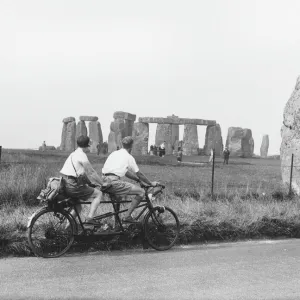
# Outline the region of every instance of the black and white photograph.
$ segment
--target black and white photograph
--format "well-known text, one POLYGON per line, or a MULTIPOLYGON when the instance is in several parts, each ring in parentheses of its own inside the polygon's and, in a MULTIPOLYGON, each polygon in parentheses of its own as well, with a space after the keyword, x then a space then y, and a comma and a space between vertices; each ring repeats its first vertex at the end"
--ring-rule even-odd
POLYGON ((0 300, 11 300, 285 300, 300 299, 300 36, 300 1, 294 0, 68 0, 0 0, 0 300))

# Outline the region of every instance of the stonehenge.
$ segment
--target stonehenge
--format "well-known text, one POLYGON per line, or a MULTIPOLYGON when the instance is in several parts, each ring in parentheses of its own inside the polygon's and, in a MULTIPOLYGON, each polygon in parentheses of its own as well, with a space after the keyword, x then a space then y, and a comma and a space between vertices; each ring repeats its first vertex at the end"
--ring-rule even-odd
POLYGON ((254 141, 252 137, 252 131, 249 129, 244 129, 240 127, 229 127, 228 132, 226 143, 226 148, 227 146, 231 154, 231 156, 236 156, 248 158, 253 156, 254 150, 254 141))
POLYGON ((281 134, 282 140, 280 149, 281 169, 282 179, 284 184, 289 185, 290 181, 290 169, 292 157, 292 154, 294 154, 293 163, 294 166, 293 171, 292 184, 292 188, 295 193, 299 195, 300 193, 300 168, 298 167, 300 164, 300 157, 299 153, 300 145, 300 84, 300 75, 297 80, 295 88, 287 103, 284 109, 283 120, 283 124, 281 130, 281 134))
POLYGON ((76 126, 76 119, 73 117, 68 117, 63 119, 63 125, 61 139, 61 143, 59 149, 62 151, 66 151, 70 152, 75 150, 77 146, 76 141, 77 137, 81 135, 88 135, 88 132, 91 140, 91 144, 90 151, 92 153, 97 153, 97 145, 98 143, 102 144, 103 142, 102 132, 100 123, 97 121, 99 117, 93 116, 80 116, 79 121, 76 126), (89 129, 88 131, 85 123, 87 120, 89 123, 89 129))
MULTIPOLYGON (((122 147, 122 139, 126 136, 132 136, 135 141, 132 152, 135 155, 148 155, 149 129, 149 123, 157 123, 155 139, 155 145, 159 146, 165 141, 165 150, 166 154, 175 154, 179 146, 182 148, 184 155, 198 155, 200 150, 199 146, 197 125, 206 126, 205 142, 202 154, 210 155, 211 149, 215 149, 216 156, 222 155, 223 149, 223 144, 221 128, 219 124, 214 120, 195 119, 183 118, 173 115, 165 117, 141 117, 136 122, 136 115, 127 112, 117 111, 113 115, 113 120, 110 125, 110 130, 107 143, 107 152, 110 153, 122 147), (179 142, 179 125, 184 125, 184 129, 183 140, 179 142)), ((60 151, 74 151, 77 147, 76 142, 76 138, 81 135, 89 136, 91 140, 90 153, 97 153, 97 146, 100 142, 100 147, 104 144, 101 126, 97 116, 80 116, 77 125, 75 117, 68 117, 63 119, 63 125, 61 137, 61 143, 59 147, 60 151)), ((249 157, 253 157, 254 143, 251 130, 238 127, 229 127, 226 145, 230 151, 232 156, 249 157)), ((262 156, 267 156, 268 146, 268 136, 264 137, 261 149, 262 156)))
POLYGON ((269 141, 269 137, 268 135, 264 135, 262 139, 262 143, 260 149, 260 155, 262 158, 266 158, 268 155, 269 141))

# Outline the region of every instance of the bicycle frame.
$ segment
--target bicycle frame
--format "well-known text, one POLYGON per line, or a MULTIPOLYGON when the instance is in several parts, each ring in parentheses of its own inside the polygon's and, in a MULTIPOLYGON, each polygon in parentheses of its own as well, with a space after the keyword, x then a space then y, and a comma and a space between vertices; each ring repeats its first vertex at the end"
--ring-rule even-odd
MULTIPOLYGON (((113 207, 114 211, 115 212, 110 212, 99 215, 94 217, 93 219, 95 220, 99 220, 106 219, 106 218, 114 216, 118 224, 121 231, 107 232, 98 233, 97 235, 120 235, 125 233, 125 229, 120 219, 119 215, 124 212, 128 211, 128 208, 121 210, 119 210, 121 203, 129 203, 132 201, 124 200, 116 201, 118 200, 112 200, 110 195, 109 194, 110 200, 111 201, 102 201, 101 204, 107 203, 105 204, 111 203, 113 207)), ((145 199, 141 201, 141 202, 136 208, 143 208, 136 218, 134 220, 138 220, 148 208, 149 212, 153 207, 153 206, 149 198, 147 193, 145 193, 145 199)), ((71 205, 67 211, 70 213, 71 210, 74 209, 77 217, 73 217, 74 221, 78 216, 79 224, 81 226, 82 230, 84 230, 84 226, 82 220, 78 211, 76 207, 76 205, 71 205)), ((77 204, 81 204, 86 205, 91 204, 91 202, 79 201, 75 203, 77 204)))

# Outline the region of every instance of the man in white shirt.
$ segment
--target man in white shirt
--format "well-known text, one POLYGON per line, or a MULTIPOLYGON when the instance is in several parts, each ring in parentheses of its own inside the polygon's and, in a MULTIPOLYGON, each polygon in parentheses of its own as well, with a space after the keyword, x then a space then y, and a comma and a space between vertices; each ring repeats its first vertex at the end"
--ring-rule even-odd
POLYGON ((102 170, 103 178, 103 184, 108 183, 112 185, 107 190, 109 193, 117 196, 136 195, 135 199, 132 200, 131 204, 122 221, 125 223, 136 223, 136 222, 131 215, 135 208, 139 205, 140 201, 144 198, 145 191, 140 187, 128 182, 122 181, 120 179, 125 176, 129 178, 138 182, 143 182, 151 186, 156 186, 159 182, 150 182, 146 176, 142 173, 140 171, 133 156, 130 154, 132 150, 133 142, 133 138, 130 136, 126 136, 122 141, 123 148, 117 151, 112 152, 108 157, 104 165, 102 170))
MULTIPOLYGON (((86 181, 92 182, 96 185, 100 187, 102 185, 102 181, 100 177, 93 168, 88 159, 86 152, 88 151, 88 147, 90 147, 90 141, 89 137, 81 135, 77 138, 77 142, 78 148, 73 152, 69 156, 65 162, 63 167, 60 172, 64 176, 65 180, 65 192, 67 196, 80 199, 81 200, 92 201, 89 214, 85 221, 86 224, 93 225, 98 225, 97 221, 92 221, 97 208, 99 205, 102 198, 102 193, 99 189, 91 187, 86 183, 81 184, 78 180, 78 178, 86 175, 86 181)), ((75 206, 79 214, 82 209, 81 203, 75 206)), ((72 214, 75 218, 76 214, 73 210, 72 214)))

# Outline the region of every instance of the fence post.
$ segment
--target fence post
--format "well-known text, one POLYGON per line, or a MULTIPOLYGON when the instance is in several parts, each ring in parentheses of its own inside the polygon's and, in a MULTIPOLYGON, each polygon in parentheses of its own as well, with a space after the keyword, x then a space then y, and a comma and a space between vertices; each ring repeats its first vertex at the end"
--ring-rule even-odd
POLYGON ((2 150, 2 146, 0 146, 0 164, 1 162, 1 158, 2 150))
POLYGON ((214 173, 215 157, 215 149, 213 149, 213 153, 212 168, 212 173, 211 188, 211 196, 213 200, 214 197, 214 173))
POLYGON ((293 168, 294 154, 292 154, 291 161, 290 176, 290 181, 289 192, 289 196, 293 195, 292 194, 292 180, 293 172, 293 168))

